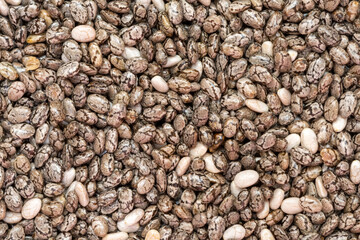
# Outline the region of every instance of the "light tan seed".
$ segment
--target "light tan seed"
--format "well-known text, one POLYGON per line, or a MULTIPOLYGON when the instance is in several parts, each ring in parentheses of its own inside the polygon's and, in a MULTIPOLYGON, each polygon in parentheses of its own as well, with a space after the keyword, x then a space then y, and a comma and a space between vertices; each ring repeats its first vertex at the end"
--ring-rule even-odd
POLYGON ((296 214, 302 212, 303 209, 302 208, 300 204, 300 199, 297 197, 290 197, 285 199, 284 199, 281 205, 281 209, 284 213, 291 214, 296 214))
POLYGON ((226 240, 235 240, 233 239, 239 240, 243 239, 245 236, 246 231, 244 227, 243 226, 239 224, 236 224, 226 229, 223 235, 223 239, 226 240))
POLYGON ((270 199, 270 203, 269 205, 271 209, 275 210, 279 208, 281 208, 280 207, 285 195, 285 193, 283 189, 278 188, 274 190, 272 198, 270 199))
POLYGON ((250 109, 255 112, 260 113, 268 112, 269 109, 267 105, 263 102, 259 100, 255 99, 249 99, 245 100, 245 105, 250 109))
POLYGON ((93 41, 94 39, 95 41, 96 33, 96 32, 94 28, 88 25, 79 25, 72 29, 71 33, 71 37, 75 40, 79 42, 84 42, 84 43, 93 41))
POLYGON ((89 198, 88 193, 84 185, 80 182, 76 182, 75 187, 75 192, 77 195, 79 199, 79 203, 84 207, 86 207, 87 206, 89 202, 89 198))
POLYGON ((256 184, 259 179, 259 173, 253 170, 245 170, 236 174, 234 181, 237 187, 242 188, 250 187, 251 186, 255 184, 256 184))
POLYGON ((318 148, 318 144, 317 137, 314 131, 310 128, 304 128, 301 133, 301 146, 302 146, 308 149, 311 153, 315 154, 317 152, 318 148))
POLYGON ((38 198, 32 198, 24 203, 23 208, 22 206, 21 214, 24 219, 32 219, 36 217, 36 216, 40 211, 42 205, 42 201, 38 198))

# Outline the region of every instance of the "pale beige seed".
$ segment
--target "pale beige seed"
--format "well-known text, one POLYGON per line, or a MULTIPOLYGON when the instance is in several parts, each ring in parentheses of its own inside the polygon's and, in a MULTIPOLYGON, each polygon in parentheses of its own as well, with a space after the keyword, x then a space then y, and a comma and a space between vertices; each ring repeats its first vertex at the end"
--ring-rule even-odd
POLYGON ((192 159, 197 158, 195 157, 200 157, 204 156, 208 149, 208 147, 204 144, 200 142, 197 142, 196 146, 190 149, 190 154, 189 154, 192 159))
POLYGON ((314 131, 310 128, 304 128, 301 133, 301 146, 302 146, 308 149, 311 153, 315 154, 318 150, 318 144, 317 137, 314 131))
POLYGON ((4 0, 0 0, 0 15, 5 16, 7 16, 9 12, 9 8, 7 4, 4 0))
POLYGON ((32 198, 24 203, 23 208, 22 206, 21 214, 24 219, 32 219, 36 217, 36 216, 40 211, 42 205, 42 201, 38 198, 32 198))
POLYGON ((148 8, 151 3, 151 0, 136 0, 136 4, 138 4, 142 5, 146 8, 148 8))
POLYGON ((274 190, 273 195, 270 200, 270 201, 269 205, 271 209, 275 210, 279 208, 281 208, 280 207, 285 195, 285 193, 283 189, 278 188, 274 190))
POLYGON ((277 91, 277 95, 279 96, 280 100, 281 101, 283 105, 288 106, 290 105, 291 101, 291 95, 290 91, 285 88, 282 88, 277 91))
POLYGON ((159 232, 157 230, 153 229, 152 229, 148 231, 145 237, 145 240, 160 240, 161 237, 159 232))
POLYGON ((296 214, 302 212, 303 209, 302 208, 300 204, 300 199, 297 197, 290 197, 285 199, 284 199, 281 205, 281 209, 284 213, 289 214, 296 214))
POLYGON ((165 4, 163 0, 152 0, 152 2, 159 12, 161 12, 165 11, 165 4))
POLYGON ((211 2, 211 0, 198 0, 198 2, 199 2, 205 6, 210 6, 211 2))
POLYGON ((15 224, 21 221, 22 220, 22 216, 21 213, 11 212, 12 211, 7 211, 5 217, 2 221, 4 221, 6 223, 11 224, 15 224))
POLYGON ((315 184, 318 196, 322 198, 328 197, 327 196, 328 194, 326 189, 323 183, 322 178, 323 177, 319 176, 315 179, 315 184))
POLYGON ((262 47, 262 53, 265 54, 269 56, 273 56, 273 43, 270 41, 267 41, 263 42, 263 43, 261 47, 262 47))
POLYGON ((175 55, 175 56, 168 57, 167 60, 166 64, 165 64, 161 67, 165 68, 169 68, 174 66, 179 63, 182 59, 179 55, 175 55))
POLYGON ((215 165, 214 163, 212 154, 208 153, 206 153, 203 157, 204 162, 205 160, 205 166, 206 170, 212 173, 219 173, 220 171, 215 165))
POLYGON ((268 229, 262 229, 260 233, 260 240, 275 240, 275 238, 271 231, 268 229))
POLYGON ((289 51, 288 49, 288 54, 289 54, 292 61, 295 61, 296 57, 297 59, 298 52, 294 50, 290 49, 289 51))
POLYGON ((346 126, 347 122, 347 118, 344 118, 339 115, 332 124, 333 130, 336 132, 340 132, 344 130, 346 126))
POLYGON ((290 134, 285 138, 288 144, 287 143, 286 151, 289 152, 290 152, 291 149, 300 145, 301 141, 301 137, 297 134, 293 133, 294 134, 290 134))
POLYGON ((140 52, 137 48, 133 47, 125 47, 123 53, 122 52, 122 57, 126 59, 130 59, 134 58, 141 57, 141 53, 140 52))
POLYGON ((223 235, 223 239, 226 240, 240 240, 244 238, 246 233, 246 232, 245 228, 241 225, 240 224, 236 224, 226 229, 223 235))
POLYGON ((65 187, 67 187, 71 185, 75 178, 75 176, 76 172, 74 168, 71 168, 67 170, 63 173, 63 177, 62 182, 65 187))
POLYGON ((21 4, 22 0, 6 0, 7 3, 11 5, 16 6, 21 4))
POLYGON ((351 181, 355 184, 359 184, 360 182, 360 162, 359 160, 355 160, 351 162, 350 169, 350 177, 351 181))
POLYGON ((124 220, 122 220, 117 223, 117 228, 122 232, 130 233, 138 231, 138 230, 140 227, 139 223, 135 223, 134 225, 126 225, 124 220))
POLYGON ((127 226, 133 225, 139 222, 144 215, 144 210, 140 208, 138 208, 133 210, 125 217, 124 222, 127 226))
POLYGON ((76 182, 75 187, 75 192, 77 195, 79 199, 79 203, 84 207, 88 205, 89 201, 89 198, 88 193, 84 185, 80 182, 76 182))
POLYGON ((239 197, 238 196, 241 190, 241 188, 236 185, 234 181, 233 180, 230 184, 230 188, 231 194, 235 196, 235 197, 239 197))
POLYGON ((245 100, 245 105, 250 109, 255 112, 260 113, 268 112, 269 109, 267 105, 263 102, 259 100, 255 99, 249 99, 245 100))
POLYGON ((269 201, 265 201, 264 206, 262 210, 256 213, 258 219, 265 219, 268 215, 270 210, 269 205, 269 201))
POLYGON ((251 170, 245 170, 236 174, 234 181, 237 187, 242 188, 246 188, 256 184, 259 179, 259 174, 257 171, 251 170))
POLYGON ((165 93, 169 91, 169 87, 167 82, 160 76, 155 76, 151 79, 151 83, 154 88, 158 91, 162 93, 165 93))
POLYGON ((114 233, 110 233, 103 237, 102 240, 127 240, 128 238, 128 234, 124 232, 118 232, 114 233))
POLYGON ((94 28, 88 25, 79 25, 72 29, 71 33, 71 37, 75 40, 79 42, 84 42, 84 43, 93 41, 94 39, 95 41, 96 33, 96 32, 94 28))
POLYGON ((191 158, 189 157, 185 157, 181 158, 177 166, 176 167, 175 171, 176 171, 177 176, 181 177, 182 176, 185 174, 189 167, 191 162, 191 158))

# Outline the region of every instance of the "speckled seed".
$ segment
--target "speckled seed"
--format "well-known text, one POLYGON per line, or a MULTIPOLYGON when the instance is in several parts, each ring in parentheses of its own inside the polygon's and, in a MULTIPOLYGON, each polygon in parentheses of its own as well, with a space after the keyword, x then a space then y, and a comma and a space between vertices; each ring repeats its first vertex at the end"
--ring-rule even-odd
POLYGON ((89 198, 88 193, 84 185, 80 182, 76 182, 75 187, 75 192, 77 195, 79 199, 79 203, 84 207, 88 205, 89 201, 89 198))
POLYGON ((277 91, 277 95, 279 96, 280 100, 281 101, 283 105, 288 106, 290 105, 291 101, 291 95, 290 91, 285 88, 282 88, 277 91))
POLYGON ((14 81, 10 86, 8 92, 8 96, 9 100, 13 101, 17 101, 24 95, 26 91, 26 87, 24 83, 19 81, 14 81))
POLYGON ((322 209, 322 204, 320 201, 320 200, 313 196, 307 195, 300 198, 300 204, 304 211, 310 213, 316 213, 321 211, 322 209))
POLYGON ((168 83, 160 76, 155 76, 151 79, 151 83, 154 88, 158 91, 162 93, 164 93, 168 92, 169 88, 168 83))
POLYGON ((226 229, 223 235, 223 239, 226 240, 240 240, 244 238, 245 236, 246 231, 244 227, 243 226, 239 224, 236 224, 226 229))
POLYGON ((275 210, 279 208, 281 208, 280 207, 285 195, 285 193, 283 189, 278 188, 274 190, 273 195, 270 200, 270 201, 269 205, 271 209, 275 210))
POLYGON ((300 204, 300 199, 297 197, 290 197, 285 199, 284 199, 281 205, 281 209, 284 213, 289 214, 296 214, 302 212, 303 209, 302 208, 300 204))
MULTIPOLYGON (((9 79, 10 80, 16 80, 18 77, 19 76, 18 73, 14 67, 10 62, 0 62, 0 75, 1 75, 5 78, 9 79)), ((3 0, 0 0, 0 4, 1 6, 1 1, 3 0)))
POLYGON ((317 152, 318 148, 318 144, 317 137, 314 131, 310 128, 304 128, 301 133, 301 146, 302 146, 308 149, 311 153, 315 154, 317 152))
POLYGON ((332 124, 333 130, 336 132, 340 132, 344 130, 346 126, 347 122, 347 118, 344 118, 339 115, 332 124))
POLYGON ((260 240, 275 240, 275 238, 271 231, 268 229, 262 229, 260 233, 260 240))
POLYGON ((30 71, 35 70, 40 67, 40 63, 39 59, 33 56, 25 56, 22 58, 22 62, 26 68, 27 71, 30 71))
POLYGON ((110 104, 107 98, 99 94, 90 94, 87 99, 87 105, 88 105, 90 109, 97 113, 103 114, 108 112, 110 107, 110 104))
POLYGON ((35 129, 32 125, 23 123, 19 123, 21 124, 15 124, 11 126, 10 131, 11 135, 15 138, 23 139, 27 139, 31 137, 35 134, 35 129))
POLYGON ((288 144, 287 145, 286 151, 289 152, 290 152, 291 149, 300 145, 301 141, 301 137, 297 134, 293 133, 294 134, 290 134, 285 138, 288 144))
POLYGON ((93 41, 94 39, 95 41, 96 33, 96 32, 94 28, 88 25, 79 25, 72 29, 71 33, 71 37, 75 40, 79 42, 84 42, 84 43, 93 41))
POLYGON ((250 187, 251 186, 255 184, 256 184, 259 179, 259 173, 253 170, 245 170, 236 174, 234 181, 237 187, 242 188, 250 187))
POLYGON ((94 218, 92 222, 92 227, 94 231, 95 235, 97 235, 99 237, 103 237, 107 235, 108 231, 108 224, 106 219, 102 216, 98 216, 94 218))
POLYGON ((250 109, 255 112, 260 113, 268 112, 269 109, 267 105, 263 102, 259 100, 255 99, 249 99, 245 100, 245 105, 250 109))
POLYGON ((190 149, 190 154, 189 154, 192 159, 197 158, 195 157, 200 157, 204 156, 208 149, 208 147, 204 144, 200 142, 197 142, 196 146, 190 149))
POLYGON ((41 208, 42 202, 39 198, 32 198, 24 203, 23 208, 22 206, 21 214, 24 219, 31 219, 35 218, 38 213, 39 213, 41 208))
POLYGON ((128 234, 124 232, 118 232, 114 233, 110 233, 103 237, 102 240, 127 240, 128 238, 128 234))
POLYGON ((359 160, 355 160, 351 162, 350 169, 350 177, 351 181, 355 184, 359 184, 360 182, 360 162, 359 160))
POLYGON ((157 230, 153 229, 152 229, 148 231, 145 237, 145 240, 160 240, 161 236, 159 232, 157 230))

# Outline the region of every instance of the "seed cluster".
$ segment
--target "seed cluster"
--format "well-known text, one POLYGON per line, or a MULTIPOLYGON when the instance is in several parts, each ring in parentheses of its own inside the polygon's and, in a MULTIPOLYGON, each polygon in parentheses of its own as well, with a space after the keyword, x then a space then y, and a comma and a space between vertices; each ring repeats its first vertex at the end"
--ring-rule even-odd
POLYGON ((161 240, 222 240, 357 240, 360 230, 360 72, 360 2, 355 0, 67 0, 0 0, 0 239, 11 240, 49 239, 54 240, 161 240))

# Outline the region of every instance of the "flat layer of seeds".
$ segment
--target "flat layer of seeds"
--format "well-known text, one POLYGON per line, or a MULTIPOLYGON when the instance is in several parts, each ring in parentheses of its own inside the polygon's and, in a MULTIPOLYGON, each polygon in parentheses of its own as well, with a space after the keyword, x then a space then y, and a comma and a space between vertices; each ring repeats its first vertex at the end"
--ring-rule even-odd
POLYGON ((356 0, 50 0, 0 0, 0 239, 11 240, 49 239, 54 240, 222 240, 357 240, 360 233, 360 86, 360 2, 356 0))

